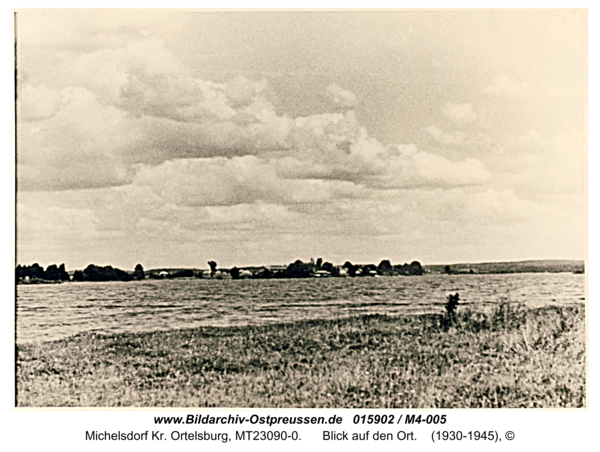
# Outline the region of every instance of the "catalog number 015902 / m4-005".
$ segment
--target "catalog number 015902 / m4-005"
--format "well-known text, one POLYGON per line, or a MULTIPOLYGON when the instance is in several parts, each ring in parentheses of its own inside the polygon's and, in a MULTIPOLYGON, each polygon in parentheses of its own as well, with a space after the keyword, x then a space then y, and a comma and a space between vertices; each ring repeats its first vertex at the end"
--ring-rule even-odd
POLYGON ((412 414, 402 415, 403 414, 397 416, 393 414, 388 415, 384 414, 382 415, 378 414, 372 415, 358 415, 358 414, 353 417, 353 424, 399 424, 403 422, 405 424, 421 424, 421 423, 429 425, 446 424, 446 415, 410 415, 412 414))

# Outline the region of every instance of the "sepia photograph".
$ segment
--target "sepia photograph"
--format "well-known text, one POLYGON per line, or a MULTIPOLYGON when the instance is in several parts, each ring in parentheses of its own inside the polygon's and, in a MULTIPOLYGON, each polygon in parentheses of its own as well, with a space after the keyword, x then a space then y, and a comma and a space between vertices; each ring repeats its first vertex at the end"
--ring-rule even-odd
POLYGON ((19 9, 13 11, 15 114, 14 408, 126 408, 529 409, 588 409, 588 10, 551 9, 222 10, 134 9, 19 9))

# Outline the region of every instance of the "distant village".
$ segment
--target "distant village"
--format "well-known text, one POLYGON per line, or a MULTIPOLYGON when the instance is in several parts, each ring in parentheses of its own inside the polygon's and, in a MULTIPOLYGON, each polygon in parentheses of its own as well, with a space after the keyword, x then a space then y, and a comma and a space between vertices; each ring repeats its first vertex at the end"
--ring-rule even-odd
POLYGON ((45 269, 37 264, 16 267, 15 277, 18 284, 55 283, 70 281, 128 281, 150 279, 196 278, 205 279, 250 279, 354 277, 407 276, 421 276, 424 272, 423 268, 417 260, 409 264, 392 265, 389 260, 382 260, 379 264, 355 265, 348 261, 341 266, 336 266, 319 258, 308 262, 298 260, 288 265, 277 265, 254 267, 247 267, 219 268, 215 261, 208 261, 209 270, 187 269, 159 269, 145 270, 140 263, 130 272, 108 266, 103 267, 90 264, 83 270, 77 270, 73 272, 67 272, 64 265, 50 265, 45 269))
POLYGON ((378 264, 355 265, 348 261, 340 266, 319 259, 306 262, 298 260, 288 265, 277 265, 250 267, 219 268, 215 261, 208 261, 208 269, 177 269, 169 268, 145 270, 140 263, 131 272, 108 266, 89 265, 83 270, 67 271, 64 265, 50 265, 45 269, 36 263, 32 265, 17 265, 15 273, 15 283, 20 284, 49 284, 71 281, 75 282, 88 281, 130 281, 152 279, 163 279, 190 278, 223 280, 228 279, 309 278, 405 276, 419 276, 425 274, 467 275, 513 273, 560 273, 565 272, 579 274, 585 273, 585 262, 576 260, 534 260, 514 262, 497 262, 466 264, 438 265, 423 266, 417 261, 402 264, 392 265, 389 260, 383 260, 378 264))

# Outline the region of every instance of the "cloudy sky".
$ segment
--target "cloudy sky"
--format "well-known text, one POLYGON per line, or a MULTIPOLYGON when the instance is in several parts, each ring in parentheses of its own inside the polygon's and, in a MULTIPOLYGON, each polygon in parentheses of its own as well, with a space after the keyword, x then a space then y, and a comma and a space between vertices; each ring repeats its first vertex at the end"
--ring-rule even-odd
POLYGON ((332 262, 376 263, 386 258, 398 264, 418 260, 424 264, 558 258, 585 259, 587 243, 587 16, 583 10, 400 11, 370 12, 18 12, 16 20, 17 58, 17 261, 22 264, 66 263, 67 269, 82 268, 91 263, 131 269, 139 262, 145 267, 206 267, 209 259, 221 266, 279 264, 319 257, 332 262))

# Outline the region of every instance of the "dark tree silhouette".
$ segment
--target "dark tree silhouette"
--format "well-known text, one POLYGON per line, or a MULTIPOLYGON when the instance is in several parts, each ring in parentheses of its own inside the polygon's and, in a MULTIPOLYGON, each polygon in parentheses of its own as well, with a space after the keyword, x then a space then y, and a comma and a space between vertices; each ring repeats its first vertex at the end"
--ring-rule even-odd
POLYGON ((17 281, 24 278, 28 277, 31 279, 36 279, 54 281, 66 281, 71 280, 62 263, 59 268, 56 264, 49 265, 45 271, 40 265, 36 263, 30 266, 22 266, 18 265, 16 268, 16 277, 17 281))
POLYGON ((61 280, 65 281, 69 281, 70 279, 70 277, 65 268, 65 264, 64 263, 60 265, 58 269, 60 277, 61 280))
POLYGON ((289 278, 302 278, 311 276, 311 271, 314 264, 304 263, 300 260, 298 260, 288 266, 282 273, 281 271, 280 277, 289 278))
POLYGON ((88 281, 129 281, 133 279, 133 276, 126 272, 120 269, 111 267, 111 266, 100 267, 93 264, 90 264, 83 272, 83 280, 88 281))
POLYGON ((459 304, 459 294, 457 293, 454 295, 450 294, 448 297, 448 300, 445 306, 447 313, 447 319, 450 324, 455 324, 457 321, 457 313, 456 311, 459 304))
POLYGON ((393 268, 389 260, 382 260, 379 264, 377 268, 378 274, 382 275, 389 274, 387 275, 392 274, 393 270, 393 268))
POLYGON ((55 264, 51 264, 53 265, 48 266, 45 272, 44 273, 44 279, 49 280, 60 280, 60 276, 58 268, 55 264))
POLYGON ((141 264, 137 264, 134 270, 134 279, 141 280, 145 279, 145 273, 143 268, 141 264))
POLYGON ((418 261, 413 261, 410 265, 408 269, 408 273, 411 275, 416 275, 421 276, 424 272, 424 271, 421 265, 418 261))
POLYGON ((30 267, 29 274, 30 278, 43 279, 44 279, 44 272, 43 268, 36 263, 35 263, 30 267))
POLYGON ((213 277, 217 270, 217 263, 214 261, 209 261, 208 264, 210 266, 211 272, 211 277, 212 275, 213 277))

